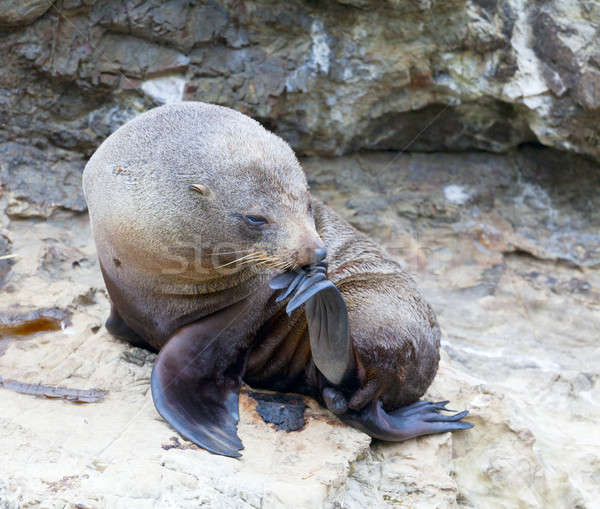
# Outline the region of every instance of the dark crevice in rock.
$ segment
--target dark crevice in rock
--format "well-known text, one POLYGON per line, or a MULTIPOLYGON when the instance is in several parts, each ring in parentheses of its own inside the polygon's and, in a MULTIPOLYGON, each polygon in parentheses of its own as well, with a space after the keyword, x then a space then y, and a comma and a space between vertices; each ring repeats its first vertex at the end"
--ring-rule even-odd
MULTIPOLYGON (((578 264, 567 258, 556 258, 540 256, 539 254, 522 248, 515 248, 511 250, 503 253, 504 257, 508 260, 512 258, 521 258, 530 259, 555 265, 564 266, 565 268, 574 269, 581 271, 583 269, 583 265, 578 264)), ((592 269, 600 267, 600 263, 595 265, 588 265, 587 268, 592 269)))
POLYGON ((300 430, 305 426, 304 413, 306 406, 302 398, 298 396, 277 393, 273 394, 269 393, 261 393, 252 391, 248 393, 257 403, 256 411, 266 423, 274 424, 276 429, 289 432, 300 430))

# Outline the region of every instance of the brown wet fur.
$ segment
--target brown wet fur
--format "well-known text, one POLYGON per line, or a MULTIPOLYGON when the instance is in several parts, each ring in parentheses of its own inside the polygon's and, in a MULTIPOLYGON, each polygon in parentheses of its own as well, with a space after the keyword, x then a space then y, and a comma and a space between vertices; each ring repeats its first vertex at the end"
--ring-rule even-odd
MULTIPOLYGON (((129 122, 104 142, 87 165, 84 174, 84 187, 104 279, 112 302, 112 313, 106 327, 116 336, 137 345, 160 351, 170 339, 194 341, 192 324, 202 331, 197 340, 211 346, 188 370, 194 371, 198 380, 214 380, 219 387, 235 387, 239 376, 252 386, 305 393, 319 398, 324 381, 312 363, 306 321, 301 308, 288 317, 284 311, 286 303, 275 303, 276 293, 268 287, 269 279, 286 268, 307 263, 307 253, 324 244, 328 253, 329 275, 346 301, 357 369, 348 388, 351 408, 357 409, 379 397, 388 411, 420 399, 434 378, 439 360, 440 330, 434 314, 409 275, 377 245, 337 216, 333 211, 310 196, 303 171, 288 145, 251 119, 226 108, 196 103, 183 103, 154 109, 129 122), (175 274, 171 269, 179 265, 173 255, 197 245, 211 246, 228 241, 235 252, 260 248, 269 253, 251 256, 238 272, 228 275, 187 265, 175 274), (264 234, 256 235, 246 230, 238 214, 262 214, 272 222, 264 234), (203 326, 218 323, 218 330, 203 326)), ((177 375, 173 364, 162 366, 165 377, 177 375)), ((199 260, 205 265, 209 255, 203 252, 199 260)), ((236 254, 220 260, 228 265, 236 254)))

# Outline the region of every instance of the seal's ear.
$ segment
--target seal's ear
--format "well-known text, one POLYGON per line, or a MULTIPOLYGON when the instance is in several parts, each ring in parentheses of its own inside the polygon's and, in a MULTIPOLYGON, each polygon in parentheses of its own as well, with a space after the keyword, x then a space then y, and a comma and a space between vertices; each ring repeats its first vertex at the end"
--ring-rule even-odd
POLYGON ((214 194, 210 188, 209 189, 206 185, 200 184, 193 184, 189 186, 189 189, 199 193, 200 194, 205 197, 210 198, 214 197, 214 194))

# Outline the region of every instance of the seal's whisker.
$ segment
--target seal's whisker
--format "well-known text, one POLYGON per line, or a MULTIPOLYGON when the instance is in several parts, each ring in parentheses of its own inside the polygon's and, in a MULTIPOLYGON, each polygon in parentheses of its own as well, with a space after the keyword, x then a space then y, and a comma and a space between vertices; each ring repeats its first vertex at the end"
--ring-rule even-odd
POLYGON ((232 261, 226 263, 216 267, 214 268, 218 269, 223 268, 244 261, 253 261, 256 259, 260 259, 260 257, 265 256, 261 253, 263 252, 256 251, 254 251, 244 256, 237 258, 232 261))
POLYGON ((245 260, 240 263, 239 265, 240 267, 245 265, 256 264, 260 264, 260 260, 257 261, 256 259, 248 259, 250 260, 245 260))
POLYGON ((267 255, 266 255, 262 257, 261 262, 264 263, 276 263, 280 261, 280 259, 276 257, 267 255))
POLYGON ((269 260, 268 256, 256 254, 258 255, 254 257, 249 257, 241 261, 240 262, 239 266, 250 264, 263 265, 268 264, 269 260))
POLYGON ((261 260, 257 263, 267 268, 275 269, 276 270, 285 271, 291 268, 295 265, 292 261, 279 258, 275 256, 267 256, 261 260))
POLYGON ((264 258, 257 261, 256 260, 256 265, 259 265, 268 268, 273 268, 275 265, 276 259, 264 258))
POLYGON ((251 249, 239 249, 235 251, 226 251, 212 250, 212 254, 215 256, 227 254, 249 253, 266 253, 267 251, 260 249, 253 248, 251 249))
POLYGON ((254 249, 243 249, 245 250, 227 251, 213 251, 213 255, 219 255, 234 254, 245 253, 256 252, 256 250, 254 249))

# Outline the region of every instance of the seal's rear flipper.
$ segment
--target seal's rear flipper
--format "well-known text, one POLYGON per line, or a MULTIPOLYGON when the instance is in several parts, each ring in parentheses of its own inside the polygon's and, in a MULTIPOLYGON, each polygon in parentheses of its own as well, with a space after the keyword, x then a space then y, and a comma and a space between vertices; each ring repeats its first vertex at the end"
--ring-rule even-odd
POLYGON ((238 451, 244 447, 237 434, 237 424, 239 420, 238 398, 245 357, 244 353, 222 373, 215 373, 215 366, 222 365, 224 353, 218 349, 218 341, 206 341, 198 329, 203 329, 193 324, 178 331, 160 351, 152 373, 151 386, 154 403, 159 414, 184 437, 210 452, 232 457, 242 456, 238 451))
POLYGON ((452 415, 443 415, 440 411, 450 411, 445 408, 447 401, 436 403, 425 401, 420 401, 408 406, 402 407, 392 412, 388 413, 383 409, 380 400, 375 400, 360 411, 350 411, 339 416, 344 422, 378 439, 388 441, 402 441, 419 436, 444 432, 469 429, 473 427, 472 423, 461 421, 469 413, 465 411, 452 415))

